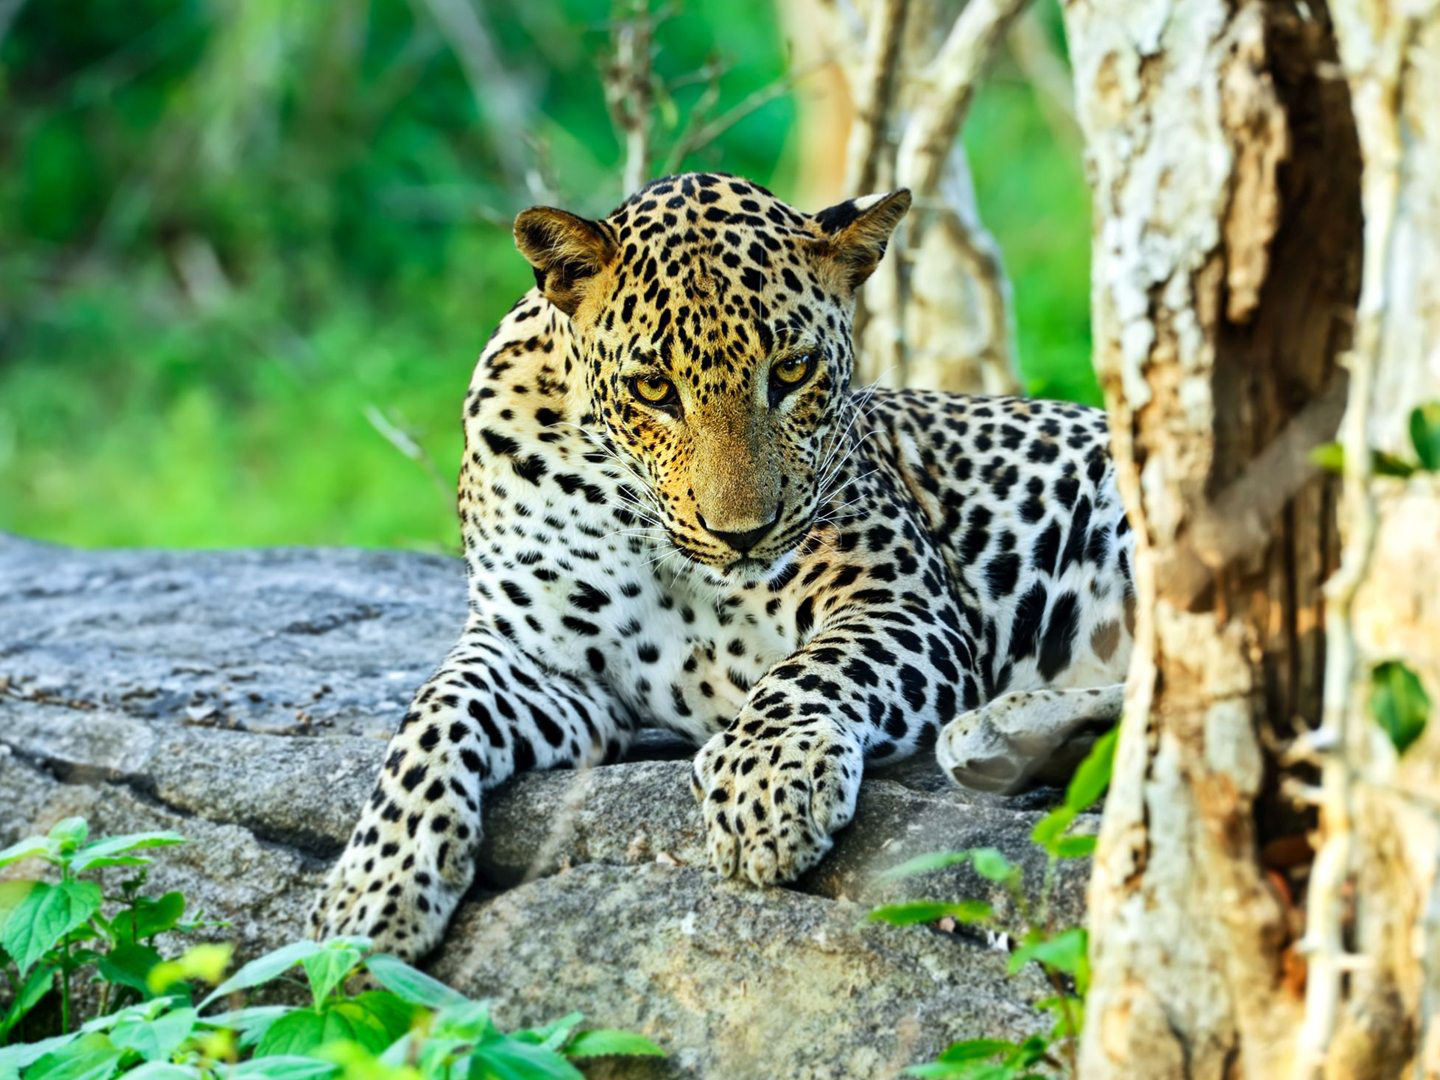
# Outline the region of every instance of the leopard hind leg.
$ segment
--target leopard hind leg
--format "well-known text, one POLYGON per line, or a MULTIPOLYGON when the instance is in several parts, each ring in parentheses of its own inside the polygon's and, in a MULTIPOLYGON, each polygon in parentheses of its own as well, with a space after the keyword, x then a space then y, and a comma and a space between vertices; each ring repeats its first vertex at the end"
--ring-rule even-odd
POLYGON ((1088 688, 1022 690, 1007 693, 954 718, 941 731, 935 749, 941 767, 962 787, 1008 795, 1037 783, 1064 783, 1097 737, 1118 721, 1123 704, 1124 683, 1088 688))

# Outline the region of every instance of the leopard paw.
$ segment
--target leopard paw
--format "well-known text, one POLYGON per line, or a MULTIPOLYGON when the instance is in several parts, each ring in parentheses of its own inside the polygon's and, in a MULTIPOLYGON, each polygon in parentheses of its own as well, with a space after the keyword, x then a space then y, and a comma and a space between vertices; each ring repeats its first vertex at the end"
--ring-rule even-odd
POLYGON ((801 725, 769 738, 744 734, 744 716, 733 728, 712 738, 697 755, 692 770, 692 789, 701 805, 706 828, 708 864, 723 877, 744 877, 758 886, 791 881, 820 861, 833 844, 832 835, 852 820, 864 759, 857 740, 823 722, 801 725))
POLYGON ((310 930, 313 938, 322 940, 339 935, 355 935, 370 938, 376 951, 389 953, 411 962, 424 956, 440 942, 450 918, 468 886, 468 873, 463 880, 449 880, 434 870, 429 851, 409 849, 396 843, 363 847, 363 833, 361 844, 354 840, 331 869, 310 911, 310 930))

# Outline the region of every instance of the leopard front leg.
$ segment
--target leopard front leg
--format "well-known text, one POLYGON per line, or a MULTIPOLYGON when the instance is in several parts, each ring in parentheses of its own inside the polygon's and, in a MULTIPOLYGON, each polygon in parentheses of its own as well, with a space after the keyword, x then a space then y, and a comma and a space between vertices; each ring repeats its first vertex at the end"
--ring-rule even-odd
POLYGON ((831 619, 826 630, 760 680, 732 726, 710 739, 695 758, 691 784, 706 823, 708 864, 722 876, 740 876, 761 885, 792 880, 816 864, 833 845, 832 835, 852 821, 866 757, 893 760, 907 755, 956 712, 955 669, 974 654, 954 623, 923 638, 906 629, 910 616, 904 612, 864 612, 831 619))
POLYGON ((698 753, 692 771, 692 787, 701 804, 706 825, 708 863, 721 876, 742 876, 759 885, 792 880, 819 861, 832 845, 831 835, 849 823, 853 815, 863 769, 863 747, 858 735, 827 717, 815 716, 785 727, 783 733, 749 705, 730 729, 713 737, 698 753))
POLYGON ((602 687, 548 671, 481 624, 471 624, 437 672, 421 687, 387 751, 375 791, 313 906, 309 922, 315 938, 351 933, 371 938, 379 948, 411 960, 425 954, 440 941, 451 915, 471 883, 480 840, 482 792, 523 771, 594 762, 621 753, 634 729, 633 721, 602 687))

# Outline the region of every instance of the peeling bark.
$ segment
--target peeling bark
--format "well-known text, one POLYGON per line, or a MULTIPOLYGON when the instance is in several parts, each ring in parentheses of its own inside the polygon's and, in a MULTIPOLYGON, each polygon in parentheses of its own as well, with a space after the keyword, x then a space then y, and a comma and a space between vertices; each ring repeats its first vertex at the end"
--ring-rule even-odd
POLYGON ((1422 472, 1403 480, 1373 473, 1372 449, 1413 461, 1407 422, 1413 407, 1440 400, 1440 133, 1435 124, 1440 93, 1440 5, 1337 0, 1334 11, 1342 65, 1351 90, 1364 161, 1365 269, 1352 355, 1352 394, 1344 422, 1345 476, 1340 521, 1345 547, 1343 563, 1330 585, 1330 658, 1322 748, 1327 748, 1321 790, 1320 844, 1308 907, 1311 962, 1297 1078, 1440 1077, 1440 716, 1432 716, 1423 737, 1400 756, 1368 716, 1370 673, 1379 662, 1400 661, 1419 677, 1435 703, 1440 696, 1440 477, 1422 472))
POLYGON ((1335 560, 1331 487, 1305 461, 1310 443, 1331 437, 1341 390, 1337 359, 1348 338, 1357 282, 1359 239, 1358 149, 1344 84, 1321 76, 1335 52, 1323 8, 1210 0, 1079 0, 1065 10, 1094 202, 1094 313, 1097 366, 1110 415, 1119 479, 1137 537, 1138 618, 1126 713, 1091 886, 1092 983, 1081 1063, 1085 1077, 1275 1077, 1285 1075, 1300 1011, 1297 913, 1286 880, 1261 862, 1270 844, 1300 841, 1304 824, 1279 794, 1274 749, 1284 735, 1318 722, 1323 649, 1321 587, 1335 560))

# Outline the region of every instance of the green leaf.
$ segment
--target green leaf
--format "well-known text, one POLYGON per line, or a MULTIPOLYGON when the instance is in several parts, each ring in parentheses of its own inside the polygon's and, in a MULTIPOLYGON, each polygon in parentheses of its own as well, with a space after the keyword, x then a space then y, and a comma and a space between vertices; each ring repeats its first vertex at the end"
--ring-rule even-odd
POLYGON ((244 965, 202 1001, 201 1008, 218 998, 239 990, 247 989, 272 981, 307 958, 320 952, 324 946, 317 942, 303 940, 291 943, 255 959, 244 965))
POLYGON ((144 1063, 136 1068, 124 1073, 124 1080, 199 1080, 204 1075, 196 1067, 179 1065, 167 1062, 152 1061, 144 1063))
POLYGON ((297 1009, 281 1017, 269 1026, 256 1047, 256 1056, 283 1055, 305 1055, 326 1044, 342 1040, 356 1043, 377 1054, 392 1042, 384 1026, 366 1009, 351 1002, 342 1002, 323 1009, 297 1009))
POLYGON ((1087 809, 1103 795, 1109 784, 1113 770, 1114 755, 1119 732, 1118 725, 1104 735, 1098 738, 1077 768, 1067 788, 1064 805, 1077 815, 1087 809))
POLYGON ((406 1001, 430 1008, 438 1008, 469 1003, 468 999, 462 994, 436 979, 419 971, 395 957, 384 953, 368 956, 364 965, 382 986, 406 1001))
POLYGON ((1096 848, 1097 837, 1093 835, 1067 835, 1057 839, 1049 849, 1050 853, 1059 858, 1082 858, 1092 856, 1096 848))
POLYGON ((23 977, 43 955, 72 931, 86 923, 99 910, 101 903, 101 890, 95 883, 70 881, 52 885, 42 883, 35 886, 11 913, 0 930, 0 943, 13 959, 23 977))
MULTIPOLYGON (((1405 478, 1415 473, 1415 467, 1403 459, 1383 451, 1372 450, 1370 454, 1371 469, 1376 475, 1405 478)), ((1344 473, 1345 452, 1339 443, 1331 442, 1316 447, 1309 455, 1312 462, 1322 469, 1337 474, 1344 473)), ((1414 430, 1412 426, 1412 441, 1414 437, 1414 430)), ((1415 419, 1412 412, 1412 425, 1415 419)))
POLYGON ((193 1008, 179 1008, 148 1021, 129 1019, 118 1024, 110 1031, 110 1039, 116 1046, 134 1051, 147 1061, 162 1061, 168 1059, 196 1027, 197 1013, 193 1008))
POLYGON ((280 1017, 270 1025, 259 1041, 255 1057, 305 1055, 315 1050, 327 1040, 325 1018, 316 1009, 295 1009, 280 1017))
POLYGON ((458 1039, 463 1042, 479 1042, 493 1037, 499 1033, 491 1021, 488 1002, 467 1001, 446 1007, 436 1014, 431 1026, 431 1037, 458 1039))
POLYGON ((564 1054, 571 1058, 588 1058, 608 1056, 642 1056, 665 1057, 665 1051, 643 1035, 626 1031, 607 1029, 596 1029, 578 1032, 564 1047, 564 1054))
POLYGON ((1431 402, 1416 408, 1410 413, 1409 426, 1411 440, 1422 467, 1430 471, 1440 471, 1440 402, 1431 402))
POLYGON ((255 1046, 274 1023, 293 1010, 293 1006, 279 1005, 262 1006, 253 1006, 230 1011, 210 1017, 201 1017, 199 1022, 207 1027, 232 1030, 239 1034, 238 1044, 243 1048, 255 1046))
POLYGON ((314 1004, 318 1007, 328 998, 333 990, 346 979, 364 957, 359 949, 343 946, 328 946, 320 952, 304 958, 301 963, 311 987, 314 1004))
POLYGON ((425 1010, 406 1001, 386 990, 372 990, 363 992, 350 999, 352 1003, 366 1010, 385 1031, 391 1042, 408 1033, 425 1010))
POLYGON ((339 1071, 336 1065, 309 1057, 286 1055, 259 1057, 239 1063, 224 1074, 231 1080, 316 1080, 333 1075, 339 1071))
POLYGON ((218 982, 229 963, 234 948, 230 943, 205 943, 190 947, 176 960, 165 961, 152 968, 147 976, 147 984, 152 993, 162 993, 178 983, 194 978, 209 983, 218 982))
MULTIPOLYGON (((186 843, 185 838, 178 833, 166 831, 123 835, 102 839, 83 848, 76 855, 72 863, 72 870, 78 874, 90 869, 97 869, 101 860, 108 860, 140 850, 186 843)), ((107 862, 106 865, 135 865, 136 863, 107 862)))
POLYGON ((1377 475, 1394 477, 1403 479, 1412 475, 1416 471, 1414 466, 1405 460, 1384 451, 1374 450, 1372 454, 1372 469, 1377 475))
POLYGON ((1010 955, 1009 970, 1012 974, 1022 969, 1026 963, 1032 960, 1075 977, 1078 991, 1083 995, 1085 988, 1081 983, 1088 983, 1088 968, 1087 957, 1088 937, 1085 930, 1080 928, 1070 928, 1051 937, 1023 945, 1010 955))
POLYGON ((939 901, 911 901, 882 906, 871 911, 866 918, 871 921, 880 921, 899 926, 905 926, 932 922, 948 916, 959 922, 968 924, 986 921, 994 915, 990 904, 980 901, 943 902, 939 901))
POLYGON ((392 1038, 384 1024, 367 1008, 353 1001, 343 1001, 329 1005, 324 1011, 326 1022, 327 1043, 342 1040, 357 1043, 375 1055, 381 1052, 391 1043, 392 1038))
POLYGON ((1316 446, 1309 454, 1310 461, 1323 470, 1336 474, 1341 474, 1344 470, 1344 450, 1341 444, 1337 442, 1329 442, 1316 446))
POLYGON ((518 1036, 533 1036, 534 1041, 550 1049, 558 1049, 570 1040, 571 1034, 583 1020, 584 1014, 577 1011, 565 1015, 533 1031, 514 1033, 518 1036))
POLYGON ((1375 721, 1388 736, 1398 753, 1403 753, 1423 734, 1431 709, 1431 701, 1419 678, 1405 665, 1398 661, 1388 661, 1375 666, 1371 680, 1370 711, 1375 721))
POLYGON ((51 1052, 72 1042, 80 1036, 79 1031, 56 1036, 34 1042, 14 1045, 0 1048, 0 1071, 8 1068, 23 1069, 51 1052))
POLYGON ((989 1060, 1003 1053, 1010 1053, 1016 1049, 1016 1044, 1006 1040, 980 1038, 953 1043, 939 1055, 938 1061, 950 1064, 964 1063, 989 1060))
POLYGON ((1074 821, 1076 814, 1070 807, 1062 805, 1051 811, 1035 825, 1032 831, 1032 842, 1048 852, 1074 821))
POLYGON ((1018 869, 1000 852, 996 848, 985 847, 972 850, 972 865, 979 875, 993 882, 1002 883, 1012 879, 1018 869))
POLYGON ((55 965, 38 965, 26 979, 0 1024, 0 1041, 4 1038, 25 1015, 39 1003, 52 988, 55 974, 59 970, 55 965))
POLYGON ((968 850, 955 852, 935 852, 918 855, 884 871, 876 876, 878 881, 886 881, 945 868, 970 861, 972 853, 968 850))
MULTIPOLYGON (((21 905, 31 891, 40 883, 35 880, 18 880, 0 881, 0 932, 3 932, 3 927, 11 912, 21 905)), ((5 956, 3 949, 0 949, 0 956, 5 956)))
POLYGON ((1072 1037, 1079 1034, 1084 1028, 1084 1002, 1081 998, 1070 996, 1052 996, 1036 1002, 1035 1007, 1050 1013, 1054 1019, 1051 1035, 1052 1040, 1072 1037))
POLYGON ((583 1074, 558 1053, 535 1044, 504 1036, 476 1046, 470 1056, 470 1077, 484 1077, 491 1074, 501 1080, 584 1080, 583 1074))
POLYGON ((100 974, 109 983, 134 989, 145 998, 154 996, 148 981, 149 973, 162 962, 162 957, 153 947, 141 944, 124 943, 114 947, 107 953, 100 956, 96 964, 100 974))
POLYGON ((111 921, 112 930, 119 940, 132 942, 141 941, 173 929, 184 917, 186 902, 183 893, 171 891, 156 899, 145 897, 137 897, 128 909, 120 911, 111 921))
MULTIPOLYGON (((449 1080, 453 1075, 458 1080, 458 1074, 446 1063, 424 1072, 407 1057, 397 1064, 384 1060, 354 1043, 338 1042, 327 1045, 317 1052, 316 1057, 340 1066, 343 1074, 348 1080, 421 1080, 425 1077, 449 1080)), ((408 1039, 401 1041, 408 1044, 408 1039)))
POLYGON ((25 1073, 26 1080, 109 1080, 124 1054, 105 1035, 96 1033, 83 1036, 47 1054, 34 1063, 25 1073))
POLYGON ((50 842, 44 836, 33 836, 22 840, 0 851, 0 868, 30 858, 48 858, 50 851, 50 842))
POLYGON ((88 823, 82 817, 72 817, 61 820, 51 828, 48 835, 53 851, 63 856, 72 855, 86 840, 89 830, 88 823))

